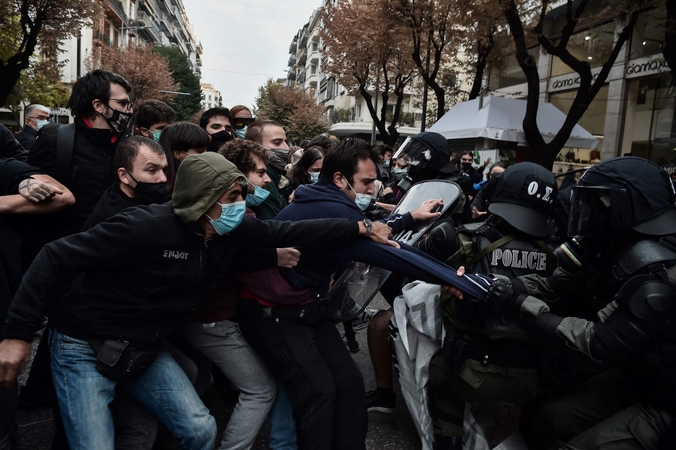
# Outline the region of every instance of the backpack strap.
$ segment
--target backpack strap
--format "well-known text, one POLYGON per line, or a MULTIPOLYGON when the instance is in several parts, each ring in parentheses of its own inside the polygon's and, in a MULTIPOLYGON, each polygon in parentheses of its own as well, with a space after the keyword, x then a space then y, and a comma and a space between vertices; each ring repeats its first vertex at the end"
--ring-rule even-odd
POLYGON ((56 173, 56 179, 65 185, 70 185, 71 165, 74 145, 76 126, 75 122, 71 124, 61 125, 57 131, 57 150, 56 173))

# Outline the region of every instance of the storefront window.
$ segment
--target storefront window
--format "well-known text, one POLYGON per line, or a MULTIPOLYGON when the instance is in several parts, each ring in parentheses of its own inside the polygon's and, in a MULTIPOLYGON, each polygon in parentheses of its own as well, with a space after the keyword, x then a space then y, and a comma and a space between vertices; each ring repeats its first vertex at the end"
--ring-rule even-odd
MULTIPOLYGON (((490 75, 489 84, 489 88, 493 90, 504 88, 524 83, 526 83, 526 77, 523 71, 519 65, 514 54, 512 54, 505 57, 504 63, 501 64, 501 70, 493 70, 490 75)), ((537 60, 539 49, 540 48, 536 47, 528 50, 529 52, 537 60)))
POLYGON ((671 75, 667 73, 656 76, 629 81, 627 96, 627 112, 625 120, 622 154, 630 153, 635 156, 645 157, 663 166, 676 166, 676 121, 674 112, 676 101, 676 94, 671 86, 671 75))
MULTIPOLYGON (((611 22, 597 27, 574 34, 570 39, 567 48, 570 53, 579 60, 589 62, 592 68, 601 66, 606 62, 613 49, 615 24, 611 22)), ((552 65, 551 76, 555 76, 574 72, 571 68, 560 60, 555 55, 552 59, 552 65)))
MULTIPOLYGON (((578 123, 582 127, 595 136, 602 136, 604 133, 606 110, 608 99, 608 86, 607 84, 602 87, 585 112, 578 123)), ((577 90, 561 92, 550 94, 550 102, 567 115, 577 94, 577 90)))
POLYGON ((642 12, 639 16, 632 35, 630 51, 630 59, 644 57, 662 53, 662 46, 664 42, 665 34, 665 11, 656 9, 642 12))

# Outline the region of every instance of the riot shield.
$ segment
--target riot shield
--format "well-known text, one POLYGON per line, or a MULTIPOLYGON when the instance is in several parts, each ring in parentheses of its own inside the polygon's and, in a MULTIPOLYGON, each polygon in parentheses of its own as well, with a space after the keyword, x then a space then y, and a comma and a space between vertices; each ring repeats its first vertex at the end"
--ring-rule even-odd
MULTIPOLYGON (((387 280, 391 272, 385 269, 354 261, 333 285, 323 300, 332 302, 332 318, 337 321, 349 321, 354 319, 364 310, 387 280)), ((443 202, 442 215, 436 219, 416 223, 413 229, 404 231, 394 236, 394 240, 412 245, 418 240, 436 223, 448 213, 452 212, 462 190, 456 183, 445 180, 428 180, 413 185, 399 202, 392 214, 402 214, 414 211, 426 200, 442 198, 443 202)))

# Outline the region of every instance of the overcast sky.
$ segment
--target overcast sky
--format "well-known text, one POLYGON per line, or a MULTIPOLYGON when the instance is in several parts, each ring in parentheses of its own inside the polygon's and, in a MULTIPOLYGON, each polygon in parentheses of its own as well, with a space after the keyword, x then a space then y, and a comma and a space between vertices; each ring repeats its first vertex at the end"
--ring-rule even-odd
POLYGON ((289 55, 288 49, 294 35, 309 19, 313 11, 321 5, 321 0, 298 0, 290 1, 268 0, 239 1, 191 0, 183 0, 188 18, 193 28, 196 39, 202 43, 203 48, 202 63, 202 81, 211 84, 221 92, 224 106, 231 107, 241 103, 251 108, 258 94, 258 88, 264 84, 268 78, 285 78, 289 55))

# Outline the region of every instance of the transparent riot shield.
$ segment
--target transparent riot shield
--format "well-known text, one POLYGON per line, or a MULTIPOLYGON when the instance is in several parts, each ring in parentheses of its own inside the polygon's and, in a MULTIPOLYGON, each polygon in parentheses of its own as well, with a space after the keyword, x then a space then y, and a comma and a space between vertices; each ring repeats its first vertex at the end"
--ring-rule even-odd
MULTIPOLYGON (((387 280, 391 272, 385 269, 355 261, 348 268, 333 285, 323 300, 332 302, 332 318, 337 321, 349 321, 354 319, 364 310, 387 280)), ((416 222, 414 228, 410 230, 405 230, 395 236, 394 240, 412 245, 424 235, 437 221, 453 211, 461 192, 461 188, 454 182, 443 180, 429 180, 418 183, 411 187, 400 201, 392 214, 402 214, 414 211, 426 200, 442 198, 443 202, 442 214, 439 218, 422 222, 416 222)))

